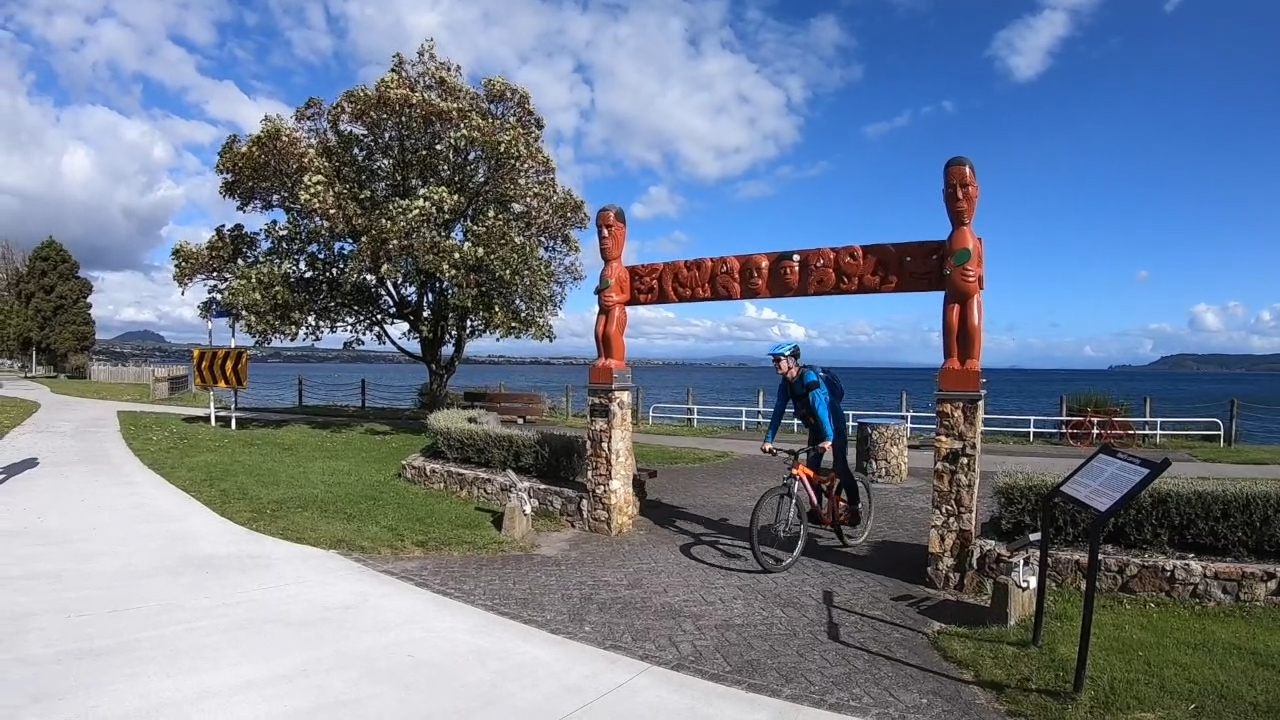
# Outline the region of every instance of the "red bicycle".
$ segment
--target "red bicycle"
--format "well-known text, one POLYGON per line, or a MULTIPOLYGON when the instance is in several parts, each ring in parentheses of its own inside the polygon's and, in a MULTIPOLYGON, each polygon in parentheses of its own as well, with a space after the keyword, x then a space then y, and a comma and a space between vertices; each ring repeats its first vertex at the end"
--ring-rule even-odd
POLYGON ((871 528, 874 508, 870 484, 866 477, 855 473, 854 478, 859 483, 862 517, 857 528, 845 526, 839 521, 847 504, 840 490, 836 473, 818 474, 799 459, 817 449, 815 445, 797 450, 773 449, 772 455, 784 454, 788 457, 790 466, 780 485, 769 488, 760 497, 752 511, 750 545, 755 561, 767 572, 782 572, 794 565, 802 554, 809 532, 809 509, 817 504, 819 492, 825 499, 824 508, 818 517, 818 525, 831 530, 844 547, 855 546, 865 541, 871 528), (794 536, 795 546, 776 562, 766 551, 778 549, 778 540, 794 536), (763 529, 766 541, 761 539, 763 529))
POLYGON ((1137 443, 1137 431, 1132 422, 1111 415, 1096 413, 1087 407, 1085 416, 1067 422, 1064 430, 1068 444, 1078 447, 1090 447, 1097 443, 1105 443, 1117 448, 1134 448, 1137 443))

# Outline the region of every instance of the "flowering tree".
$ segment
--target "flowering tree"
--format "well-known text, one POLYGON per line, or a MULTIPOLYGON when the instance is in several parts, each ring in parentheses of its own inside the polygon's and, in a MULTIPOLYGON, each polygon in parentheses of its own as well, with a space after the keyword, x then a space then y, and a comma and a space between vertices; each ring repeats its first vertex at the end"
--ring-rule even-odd
POLYGON ((259 344, 346 333, 345 347, 356 347, 368 337, 426 365, 429 377, 422 396, 427 407, 439 407, 468 342, 481 337, 555 339, 551 323, 571 287, 583 280, 576 233, 589 226, 584 200, 558 182, 555 165, 542 143, 544 124, 526 90, 501 78, 485 78, 477 88, 467 84, 460 67, 438 56, 430 40, 411 59, 397 53, 388 72, 371 86, 357 86, 342 93, 332 105, 312 97, 288 119, 272 115, 249 137, 230 136, 220 150, 216 166, 223 196, 234 201, 240 211, 271 216, 259 230, 221 225, 204 244, 180 243, 173 248, 174 280, 184 289, 203 282, 212 299, 237 316, 243 330, 259 344))

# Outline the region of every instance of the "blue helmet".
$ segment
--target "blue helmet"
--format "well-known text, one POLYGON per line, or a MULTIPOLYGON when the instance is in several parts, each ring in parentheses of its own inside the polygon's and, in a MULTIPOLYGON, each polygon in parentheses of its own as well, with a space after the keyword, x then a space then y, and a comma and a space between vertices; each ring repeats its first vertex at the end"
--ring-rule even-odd
POLYGON ((800 348, 798 344, 793 342, 785 342, 774 345, 767 353, 768 356, 775 357, 788 356, 798 358, 800 357, 800 348))

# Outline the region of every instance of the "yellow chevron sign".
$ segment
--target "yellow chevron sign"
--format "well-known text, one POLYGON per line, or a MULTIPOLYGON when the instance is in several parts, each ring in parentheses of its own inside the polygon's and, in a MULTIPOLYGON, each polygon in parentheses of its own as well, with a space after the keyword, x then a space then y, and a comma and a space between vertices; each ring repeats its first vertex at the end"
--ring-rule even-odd
POLYGON ((241 390, 247 388, 249 364, 248 348, 217 347, 193 349, 193 365, 194 383, 197 387, 241 390))

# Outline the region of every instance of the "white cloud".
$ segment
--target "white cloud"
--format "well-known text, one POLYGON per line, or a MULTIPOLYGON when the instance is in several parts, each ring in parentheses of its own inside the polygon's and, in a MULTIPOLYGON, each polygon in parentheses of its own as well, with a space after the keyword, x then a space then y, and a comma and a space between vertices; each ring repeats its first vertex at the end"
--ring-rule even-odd
POLYGON ((1151 275, 1149 271, 1145 270, 1139 270, 1136 274, 1136 281, 1143 282, 1149 279, 1151 275))
POLYGON ((1039 9, 1014 21, 996 33, 986 53, 994 58, 997 66, 1016 82, 1023 83, 1035 80, 1051 66, 1055 55, 1067 39, 1078 30, 1083 21, 1100 4, 1101 0, 1038 0, 1039 9))
POLYGON ((664 185, 654 185, 647 188, 644 194, 630 205, 629 214, 633 219, 645 220, 660 217, 677 217, 685 203, 684 199, 664 185))
POLYGON ((825 160, 805 165, 796 165, 788 164, 780 166, 765 174, 735 183, 731 192, 736 199, 748 199, 766 197, 778 192, 782 187, 790 183, 819 176, 829 170, 829 164, 825 160))
MULTIPOLYGON (((784 23, 751 6, 745 9, 727 0, 652 0, 645 2, 558 3, 533 0, 384 0, 375 14, 352 0, 332 2, 333 25, 343 34, 335 47, 350 48, 353 62, 380 69, 393 51, 413 49, 424 37, 435 37, 442 52, 472 74, 502 73, 529 89, 547 121, 550 140, 560 157, 569 152, 587 177, 625 167, 678 173, 704 182, 730 178, 781 154, 799 141, 806 107, 813 96, 860 77, 861 68, 845 56, 853 42, 833 15, 823 14, 795 24, 784 23)), ((302 0, 279 0, 278 7, 303 8, 302 0)))
POLYGON ((936 105, 927 105, 918 109, 912 108, 904 110, 893 118, 867 124, 862 127, 863 134, 869 139, 873 140, 883 136, 889 132, 909 126, 916 117, 928 116, 939 110, 948 114, 955 113, 956 107, 951 100, 944 100, 936 105))
POLYGON ((1173 12, 1176 8, 1180 6, 1183 0, 1167 0, 1163 7, 1164 12, 1169 13, 1173 12))
MULTIPOLYGON (((208 166, 226 134, 254 130, 264 113, 291 112, 289 105, 315 93, 331 98, 338 90, 382 72, 394 51, 412 51, 429 36, 472 76, 502 74, 528 87, 547 122, 547 140, 567 181, 579 186, 595 175, 647 170, 670 180, 724 181, 762 168, 799 143, 811 99, 860 78, 861 67, 848 56, 854 43, 831 13, 785 23, 753 6, 743 8, 727 0, 653 0, 580 4, 545 0, 387 0, 374 12, 354 0, 315 3, 275 0, 253 9, 225 0, 135 0, 16 0, 6 5, 0 39, 0 132, 9 140, 0 151, 0 235, 27 247, 50 233, 66 243, 88 272, 105 273, 109 283, 166 283, 150 266, 177 236, 197 240, 207 227, 241 218, 217 195, 217 179, 208 166)), ((634 214, 675 214, 681 199, 673 194, 641 198, 634 214)), ((151 320, 145 311, 113 301, 101 308, 133 308, 98 318, 109 328, 113 317, 151 320)), ((683 237, 677 234, 635 245, 646 254, 673 248, 683 237)), ((789 166, 762 172, 776 180, 804 174, 789 166)), ((182 314, 156 310, 154 320, 182 322, 182 314)))
POLYGON ((161 333, 171 341, 186 342, 206 338, 205 322, 198 317, 197 305, 207 297, 200 287, 189 290, 184 297, 172 280, 172 266, 154 266, 140 270, 121 270, 86 273, 94 285, 94 292, 90 299, 98 337, 108 338, 130 330, 151 329, 161 333))
POLYGON ((1200 303, 1192 308, 1188 322, 1188 327, 1195 332, 1217 333, 1225 332, 1233 321, 1242 320, 1247 314, 1247 310, 1243 304, 1236 302, 1230 302, 1225 305, 1218 306, 1200 303))

